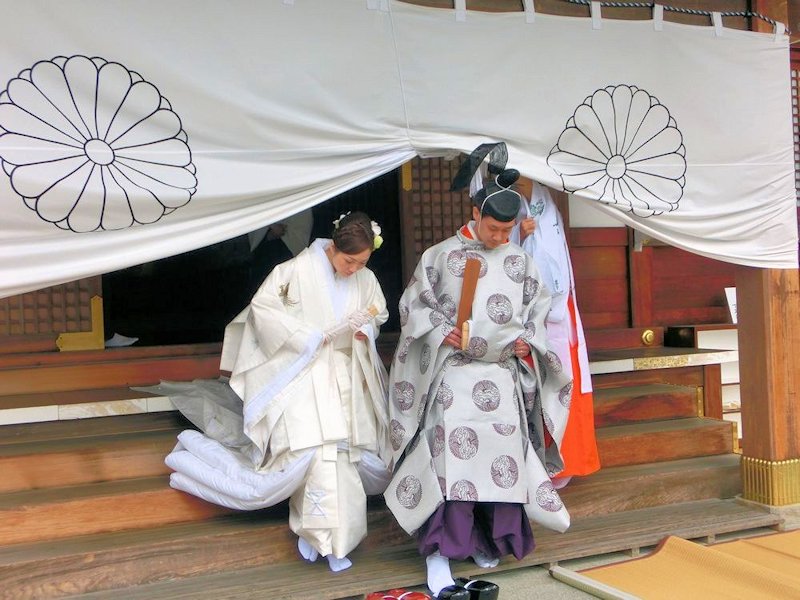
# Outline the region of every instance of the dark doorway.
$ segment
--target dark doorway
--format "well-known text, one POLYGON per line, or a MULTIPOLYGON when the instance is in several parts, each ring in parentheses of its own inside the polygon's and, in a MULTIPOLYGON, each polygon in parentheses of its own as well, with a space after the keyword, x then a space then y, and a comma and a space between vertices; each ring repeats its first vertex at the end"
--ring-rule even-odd
MULTIPOLYGON (((259 278, 263 278, 274 265, 291 256, 282 244, 266 243, 251 253, 249 237, 245 235, 197 250, 103 275, 104 319, 107 339, 115 333, 140 338, 136 345, 142 346, 213 342, 221 341, 226 324, 247 305, 259 278)), ((397 171, 392 171, 314 207, 311 238, 330 237, 333 220, 347 210, 362 210, 382 226, 383 246, 373 254, 368 266, 374 271, 381 284, 389 306, 390 318, 383 330, 393 331, 399 328, 397 304, 402 291, 400 255, 399 176, 397 171)))

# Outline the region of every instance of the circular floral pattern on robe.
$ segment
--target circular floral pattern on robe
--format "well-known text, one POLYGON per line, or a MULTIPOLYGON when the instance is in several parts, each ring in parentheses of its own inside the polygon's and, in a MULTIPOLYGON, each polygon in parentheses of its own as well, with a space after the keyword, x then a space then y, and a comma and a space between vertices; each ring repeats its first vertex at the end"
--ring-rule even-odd
POLYGON ((407 358, 410 345, 414 342, 415 338, 412 336, 406 336, 398 348, 397 357, 398 361, 404 364, 407 358))
POLYGON ((447 267, 451 274, 457 277, 463 277, 466 265, 467 258, 478 260, 480 263, 479 278, 485 276, 488 271, 488 264, 485 258, 481 255, 473 251, 466 251, 462 249, 457 249, 449 252, 447 259, 447 267))
POLYGON ((500 406, 501 396, 498 386, 493 382, 489 380, 482 380, 473 385, 472 396, 473 401, 477 408, 484 412, 490 412, 495 410, 500 406))
POLYGON ((472 482, 462 479, 455 482, 451 487, 449 496, 451 500, 464 501, 471 501, 475 502, 479 501, 478 491, 475 485, 472 482))
POLYGON ((577 107, 547 158, 548 165, 561 177, 564 190, 568 192, 582 191, 584 196, 614 205, 643 218, 677 209, 685 185, 686 163, 683 136, 669 110, 648 92, 635 86, 617 85, 597 90, 577 107))
POLYGON ((498 361, 503 362, 508 361, 514 354, 514 341, 510 342, 504 347, 499 356, 498 361))
POLYGON ((559 392, 559 401, 564 407, 569 408, 571 403, 573 387, 573 383, 572 381, 565 385, 559 392))
POLYGON ((77 232, 123 229, 156 222, 190 201, 197 188, 196 171, 181 120, 157 87, 121 64, 100 58, 76 55, 38 62, 10 80, 0 95, 0 160, 13 189, 39 218, 62 229, 77 232))
POLYGON ((529 343, 532 343, 535 337, 536 330, 536 326, 533 321, 529 321, 524 324, 524 330, 521 336, 523 340, 529 343))
POLYGON ((442 405, 443 409, 449 409, 453 402, 454 396, 453 389, 445 383, 441 383, 438 389, 435 397, 435 401, 442 405))
POLYGON ((463 277, 466 261, 467 254, 465 250, 457 249, 449 252, 446 261, 448 271, 453 275, 457 277, 463 277))
POLYGON ((519 476, 519 468, 515 460, 510 455, 501 455, 494 459, 491 465, 491 476, 494 483, 499 487, 504 489, 508 489, 512 487, 517 483, 519 476))
POLYGON ((423 344, 421 349, 420 356, 419 367, 422 374, 426 373, 429 367, 431 359, 431 347, 427 342, 423 344))
POLYGON ((545 205, 545 201, 540 198, 532 200, 529 204, 530 217, 537 219, 544 213, 545 205))
POLYGON ((558 493, 550 481, 543 481, 538 487, 535 494, 535 500, 538 506, 549 512, 558 512, 563 508, 563 504, 558 493))
POLYGON ((451 318, 455 317, 457 311, 457 307, 456 303, 452 297, 449 294, 445 293, 438 297, 438 301, 439 309, 446 317, 451 318))
POLYGON ((545 355, 545 360, 548 366, 554 373, 559 374, 563 371, 563 366, 561 361, 557 354, 549 350, 545 355))
POLYGON ((412 406, 414 401, 415 389, 412 383, 408 381, 401 381, 394 384, 394 393, 393 395, 395 404, 400 411, 408 411, 412 406))
POLYGON ((399 318, 401 327, 405 327, 408 322, 409 316, 409 309, 405 304, 401 303, 399 305, 399 318))
POLYGON ((429 318, 431 323, 435 328, 445 323, 445 317, 439 309, 433 309, 429 314, 429 318))
POLYGON ((523 303, 526 305, 530 303, 539 293, 540 285, 539 281, 534 278, 530 276, 524 277, 523 286, 523 303))
POLYGON ((449 447, 452 454, 457 458, 464 460, 468 460, 472 458, 477 454, 479 447, 479 441, 478 436, 475 430, 466 426, 459 426, 452 430, 449 436, 449 447))
POLYGON ((493 427, 496 432, 501 435, 506 436, 510 436, 515 432, 517 428, 515 425, 503 423, 493 423, 493 427))
POLYGON ((504 260, 503 269, 507 276, 513 281, 517 283, 522 283, 525 277, 526 266, 525 259, 520 255, 509 255, 504 260))
POLYGON ((466 352, 470 357, 478 359, 484 357, 488 351, 488 341, 480 336, 470 337, 466 352))
POLYGON ((419 295, 420 302, 427 306, 431 308, 438 308, 438 304, 434 292, 430 289, 424 289, 419 295))
POLYGON ((493 294, 488 298, 486 306, 487 314, 492 321, 498 324, 505 324, 511 320, 513 313, 513 307, 511 302, 508 297, 503 294, 497 293, 498 294, 493 294))
POLYGON ((427 277, 429 282, 432 287, 435 287, 438 283, 440 279, 440 274, 438 270, 434 267, 429 266, 425 268, 427 277))
POLYGON ((437 457, 442 454, 445 448, 445 432, 444 428, 440 425, 436 425, 434 429, 434 434, 432 443, 431 448, 431 453, 433 457, 437 457))
POLYGON ((400 505, 407 509, 414 509, 419 505, 422 495, 422 486, 420 480, 410 474, 401 479, 396 489, 396 496, 400 505))
POLYGON ((403 440, 405 435, 405 429, 399 421, 392 419, 390 422, 390 439, 392 447, 395 451, 399 450, 402 445, 403 440))
POLYGON ((471 364, 472 359, 464 353, 460 351, 456 351, 451 354, 447 359, 448 365, 455 367, 460 367, 465 366, 471 364))

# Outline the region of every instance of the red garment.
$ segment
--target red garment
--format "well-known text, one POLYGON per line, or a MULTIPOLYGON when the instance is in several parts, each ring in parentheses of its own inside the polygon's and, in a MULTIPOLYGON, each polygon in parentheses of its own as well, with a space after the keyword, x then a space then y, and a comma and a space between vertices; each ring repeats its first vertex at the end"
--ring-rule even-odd
MULTIPOLYGON (((596 443, 593 408, 593 396, 591 392, 587 393, 581 393, 581 377, 578 356, 577 336, 572 336, 573 340, 570 344, 570 352, 573 375, 573 384, 569 416, 561 447, 561 453, 565 467, 556 477, 562 477, 588 475, 600 469, 600 463, 596 443)), ((572 295, 568 300, 568 306, 572 327, 575 328, 575 311, 572 295)))

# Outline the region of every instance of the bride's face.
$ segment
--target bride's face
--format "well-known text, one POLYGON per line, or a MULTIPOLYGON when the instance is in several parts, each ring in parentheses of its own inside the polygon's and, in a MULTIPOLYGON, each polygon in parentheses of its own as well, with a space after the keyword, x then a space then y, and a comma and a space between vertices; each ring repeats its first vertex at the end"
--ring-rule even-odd
POLYGON ((366 249, 356 254, 347 254, 337 249, 334 244, 331 244, 328 254, 329 259, 337 275, 344 277, 348 277, 365 267, 371 255, 371 250, 366 249))

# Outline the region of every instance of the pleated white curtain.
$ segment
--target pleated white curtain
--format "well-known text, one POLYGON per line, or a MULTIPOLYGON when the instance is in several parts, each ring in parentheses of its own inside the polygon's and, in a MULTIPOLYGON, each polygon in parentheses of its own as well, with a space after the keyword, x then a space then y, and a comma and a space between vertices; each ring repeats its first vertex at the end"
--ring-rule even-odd
POLYGON ((311 206, 403 164, 412 157, 465 153, 485 141, 506 141, 512 166, 549 186, 567 190, 654 237, 707 256, 757 267, 788 268, 798 265, 787 36, 666 23, 433 9, 383 0, 170 0, 74 0, 70 2, 2 0, 0 67, 0 298, 176 254, 248 232, 311 206))

